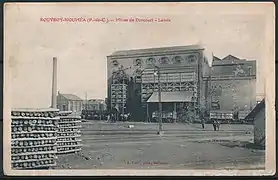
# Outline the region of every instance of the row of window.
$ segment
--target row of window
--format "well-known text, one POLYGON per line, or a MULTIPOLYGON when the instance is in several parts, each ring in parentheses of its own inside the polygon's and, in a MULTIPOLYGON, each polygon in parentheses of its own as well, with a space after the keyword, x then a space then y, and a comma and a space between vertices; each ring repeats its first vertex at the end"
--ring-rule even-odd
MULTIPOLYGON (((175 56, 175 57, 171 59, 167 57, 162 57, 157 59, 152 57, 148 58, 144 61, 143 59, 139 59, 139 58, 134 61, 135 66, 140 66, 145 63, 144 62, 148 65, 157 64, 157 63, 162 64, 180 64, 184 62, 188 63, 192 63, 196 61, 196 56, 192 55, 190 55, 183 58, 180 56, 175 56)), ((113 60, 112 63, 114 66, 118 66, 119 64, 119 62, 117 60, 113 60)))

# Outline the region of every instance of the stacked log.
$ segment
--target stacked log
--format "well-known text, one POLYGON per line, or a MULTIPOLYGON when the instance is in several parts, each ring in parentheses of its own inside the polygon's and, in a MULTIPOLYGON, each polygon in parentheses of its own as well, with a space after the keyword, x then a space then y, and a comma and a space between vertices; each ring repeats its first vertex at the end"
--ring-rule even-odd
POLYGON ((57 149, 56 145, 58 129, 57 128, 59 118, 57 109, 16 109, 11 111, 11 120, 12 118, 11 127, 11 163, 13 169, 31 169, 48 168, 52 167, 56 165, 57 153, 57 149))
POLYGON ((72 153, 81 151, 82 144, 81 143, 81 131, 80 133, 81 125, 81 118, 82 117, 73 115, 70 111, 64 111, 60 112, 59 111, 60 120, 59 118, 58 127, 58 138, 57 145, 58 145, 57 149, 57 153, 60 154, 72 153))

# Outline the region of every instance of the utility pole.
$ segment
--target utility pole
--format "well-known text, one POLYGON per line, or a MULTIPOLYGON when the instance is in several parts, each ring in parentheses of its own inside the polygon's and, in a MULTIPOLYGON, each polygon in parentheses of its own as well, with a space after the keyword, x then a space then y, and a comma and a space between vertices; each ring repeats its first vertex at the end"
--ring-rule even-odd
POLYGON ((157 134, 160 135, 162 135, 163 134, 162 129, 162 109, 161 94, 161 89, 160 74, 161 76, 160 72, 160 68, 157 66, 154 67, 157 69, 158 81, 158 95, 159 111, 159 130, 157 134))
POLYGON ((124 116, 124 109, 125 101, 124 96, 125 92, 124 94, 125 91, 124 89, 125 87, 124 77, 124 73, 123 71, 122 84, 122 119, 124 116))

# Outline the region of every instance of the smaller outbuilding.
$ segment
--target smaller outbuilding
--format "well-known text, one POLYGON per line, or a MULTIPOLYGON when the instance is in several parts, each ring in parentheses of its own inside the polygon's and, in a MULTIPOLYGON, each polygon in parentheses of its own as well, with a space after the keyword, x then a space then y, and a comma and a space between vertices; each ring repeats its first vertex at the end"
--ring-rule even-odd
POLYGON ((61 111, 71 111, 76 114, 81 114, 83 102, 83 100, 77 96, 73 94, 62 94, 59 92, 58 91, 57 102, 57 108, 61 111))
POLYGON ((254 124, 254 144, 256 145, 265 147, 265 138, 266 134, 265 131, 266 127, 265 114, 265 99, 264 99, 259 103, 258 103, 254 109, 246 116, 245 121, 249 121, 253 120, 254 124))

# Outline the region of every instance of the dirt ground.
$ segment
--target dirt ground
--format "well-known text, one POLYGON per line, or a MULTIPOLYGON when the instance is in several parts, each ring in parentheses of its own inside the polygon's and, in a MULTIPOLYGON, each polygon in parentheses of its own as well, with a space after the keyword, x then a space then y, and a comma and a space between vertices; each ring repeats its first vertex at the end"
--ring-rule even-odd
POLYGON ((212 131, 211 125, 207 125, 203 131, 198 124, 189 125, 181 124, 164 124, 164 136, 156 136, 157 124, 131 123, 122 123, 112 124, 101 122, 94 122, 92 121, 83 123, 82 136, 83 147, 81 152, 59 156, 56 169, 143 169, 237 169, 259 169, 264 168, 264 151, 252 146, 253 136, 253 127, 249 125, 223 125, 219 132, 212 131), (134 125, 134 128, 127 128, 130 124, 134 125))

